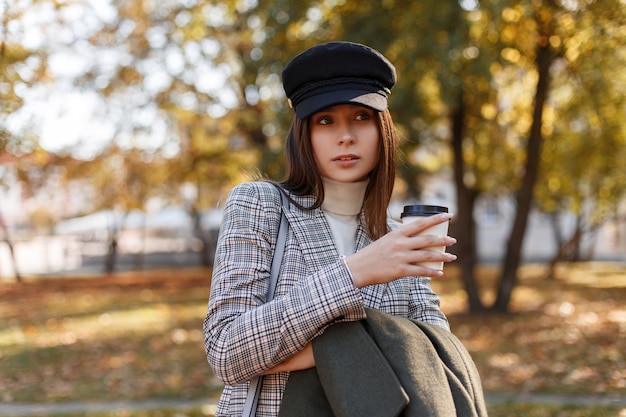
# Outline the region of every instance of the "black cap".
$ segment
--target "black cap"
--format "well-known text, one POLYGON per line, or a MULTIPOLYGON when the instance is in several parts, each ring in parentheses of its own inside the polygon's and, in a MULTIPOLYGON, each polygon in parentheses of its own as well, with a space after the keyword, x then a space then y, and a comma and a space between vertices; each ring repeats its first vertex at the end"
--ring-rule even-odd
POLYGON ((379 52, 367 46, 349 42, 330 42, 317 45, 303 52, 290 61, 282 72, 283 86, 290 103, 299 119, 303 119, 324 108, 338 104, 353 103, 362 105, 381 112, 387 108, 387 98, 396 80, 395 67, 379 52))

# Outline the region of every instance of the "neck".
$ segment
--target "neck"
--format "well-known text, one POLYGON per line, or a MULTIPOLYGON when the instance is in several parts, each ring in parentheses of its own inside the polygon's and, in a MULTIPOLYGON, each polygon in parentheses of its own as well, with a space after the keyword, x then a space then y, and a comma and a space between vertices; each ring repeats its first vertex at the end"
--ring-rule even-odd
POLYGON ((322 209, 327 212, 340 215, 351 216, 359 215, 363 204, 365 193, 369 179, 357 182, 349 183, 339 182, 322 177, 324 188, 324 201, 322 204, 322 209))

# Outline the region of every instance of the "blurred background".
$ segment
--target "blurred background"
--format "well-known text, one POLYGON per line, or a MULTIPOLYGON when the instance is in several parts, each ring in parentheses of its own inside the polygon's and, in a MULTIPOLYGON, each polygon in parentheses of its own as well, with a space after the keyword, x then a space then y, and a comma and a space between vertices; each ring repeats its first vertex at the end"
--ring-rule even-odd
POLYGON ((389 104, 402 138, 398 179, 390 215, 397 217, 404 202, 447 204, 456 215, 451 231, 457 238, 462 278, 474 310, 484 308, 476 296, 474 268, 483 261, 503 265, 498 308, 506 309, 519 264, 532 260, 554 265, 561 261, 624 260, 626 253, 626 116, 626 5, 624 0, 441 1, 384 1, 371 3, 336 1, 208 1, 6 0, 0 3, 0 277, 19 280, 22 275, 125 270, 164 265, 210 265, 220 221, 220 203, 234 183, 259 177, 282 178, 283 141, 292 117, 281 86, 281 70, 293 56, 314 44, 338 39, 368 44, 384 53, 396 66, 399 80, 389 104))
MULTIPOLYGON (((282 89, 281 71, 291 58, 316 43, 338 40, 360 42, 378 49, 396 65, 399 81, 390 97, 390 108, 402 139, 396 186, 389 214, 397 219, 404 203, 446 204, 455 215, 450 232, 460 242, 451 249, 459 258, 434 285, 454 331, 472 354, 480 371, 493 416, 626 416, 626 122, 626 0, 386 0, 366 2, 341 0, 0 0, 0 370, 0 415, 47 415, 10 404, 166 399, 214 401, 222 387, 205 363, 201 328, 210 287, 210 273, 223 203, 233 184, 263 177, 278 180, 283 176, 283 143, 293 115, 282 89), (579 408, 512 406, 506 401, 526 394, 545 395, 522 398, 521 403, 555 402, 579 408), (594 404, 617 405, 601 412, 594 404)), ((179 403, 171 414, 117 412, 116 416, 182 416, 179 403)), ((213 415, 202 406, 195 415, 213 415)), ((101 409, 117 409, 108 401, 101 409)))

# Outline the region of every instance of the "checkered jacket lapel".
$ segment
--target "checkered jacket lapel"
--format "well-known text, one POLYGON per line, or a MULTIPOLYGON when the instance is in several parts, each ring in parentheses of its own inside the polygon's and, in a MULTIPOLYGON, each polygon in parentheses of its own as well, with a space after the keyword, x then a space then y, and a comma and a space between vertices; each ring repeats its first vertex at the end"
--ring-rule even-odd
MULTIPOLYGON (((318 270, 336 262, 339 257, 332 235, 330 228, 321 209, 307 210, 303 210, 291 203, 289 211, 286 214, 287 218, 301 249, 309 270, 314 271, 318 270)), ((357 241, 356 245, 357 249, 367 246, 371 241, 363 227, 363 218, 361 218, 357 232, 357 241)), ((311 206, 313 202, 312 198, 308 197, 301 197, 290 194, 290 197, 299 204, 305 207, 311 206)))

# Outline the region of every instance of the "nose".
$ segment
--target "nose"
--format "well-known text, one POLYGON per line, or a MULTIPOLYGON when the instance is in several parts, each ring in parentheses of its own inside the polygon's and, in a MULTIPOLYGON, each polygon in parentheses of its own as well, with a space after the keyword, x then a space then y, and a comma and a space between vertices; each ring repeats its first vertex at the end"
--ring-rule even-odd
POLYGON ((341 145, 348 144, 352 144, 356 141, 356 137, 350 127, 346 127, 340 133, 339 140, 339 144, 341 145))

